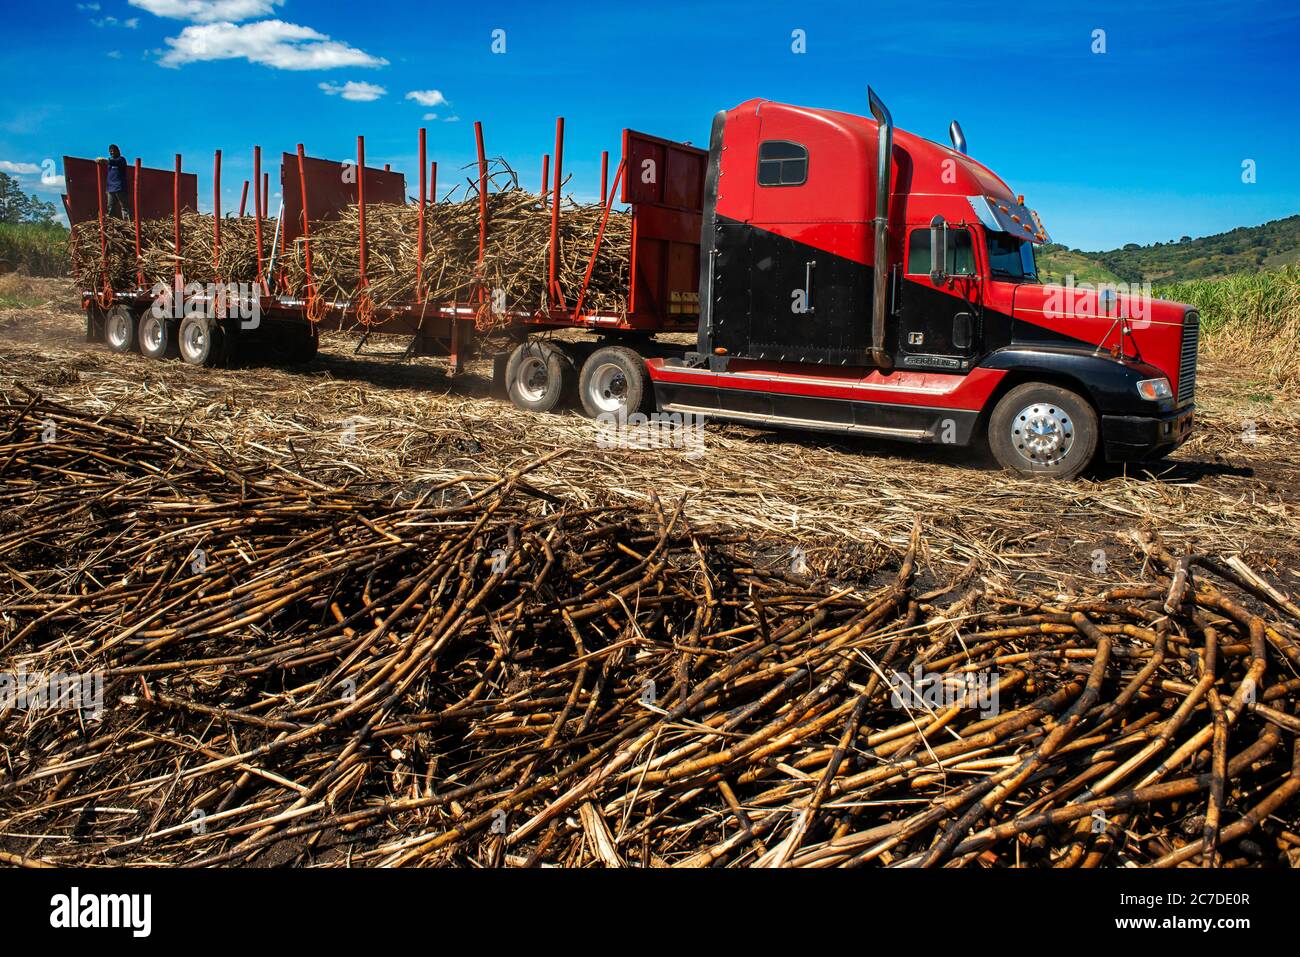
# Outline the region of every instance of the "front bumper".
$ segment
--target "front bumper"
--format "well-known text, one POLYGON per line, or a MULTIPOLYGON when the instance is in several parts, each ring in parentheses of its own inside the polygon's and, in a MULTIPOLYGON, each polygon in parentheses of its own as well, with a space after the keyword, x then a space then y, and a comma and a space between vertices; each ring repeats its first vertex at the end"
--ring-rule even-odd
POLYGON ((1140 416, 1102 415, 1103 442, 1106 460, 1112 462, 1131 461, 1157 457, 1171 451, 1185 442, 1190 435, 1194 416, 1194 405, 1160 416, 1140 416))

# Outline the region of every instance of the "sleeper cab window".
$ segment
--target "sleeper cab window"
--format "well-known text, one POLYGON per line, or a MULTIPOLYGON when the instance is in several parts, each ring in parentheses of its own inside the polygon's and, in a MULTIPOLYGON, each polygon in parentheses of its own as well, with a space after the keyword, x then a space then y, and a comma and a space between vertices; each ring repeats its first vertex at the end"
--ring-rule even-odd
POLYGON ((759 147, 758 182, 759 186, 797 186, 807 182, 808 154, 806 147, 793 142, 776 140, 762 142, 759 147))
MULTIPOLYGON (((950 227, 947 232, 946 271, 947 275, 969 275, 975 273, 975 261, 970 232, 966 229, 950 227)), ((912 230, 909 238, 907 258, 907 275, 929 276, 931 269, 930 228, 920 227, 912 230)))

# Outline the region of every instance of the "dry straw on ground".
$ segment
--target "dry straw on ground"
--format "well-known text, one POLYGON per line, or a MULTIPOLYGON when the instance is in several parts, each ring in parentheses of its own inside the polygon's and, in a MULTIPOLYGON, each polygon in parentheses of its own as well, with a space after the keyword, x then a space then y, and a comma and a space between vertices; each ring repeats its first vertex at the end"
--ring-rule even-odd
POLYGON ((754 556, 744 535, 697 528, 678 503, 652 497, 645 507, 591 507, 542 490, 536 480, 565 456, 559 451, 498 474, 480 470, 401 489, 330 483, 202 431, 94 415, 12 392, 4 398, 1 560, 12 573, 1 597, 0 653, 9 672, 102 674, 103 714, 8 709, 0 809, 9 863, 231 863, 760 866, 1267 863, 1297 851, 1299 610, 1242 563, 1171 553, 1152 535, 1134 540, 1149 564, 1149 582, 1062 601, 986 587, 965 574, 925 591, 916 579, 926 533, 918 520, 883 582, 867 588, 814 582, 754 556))

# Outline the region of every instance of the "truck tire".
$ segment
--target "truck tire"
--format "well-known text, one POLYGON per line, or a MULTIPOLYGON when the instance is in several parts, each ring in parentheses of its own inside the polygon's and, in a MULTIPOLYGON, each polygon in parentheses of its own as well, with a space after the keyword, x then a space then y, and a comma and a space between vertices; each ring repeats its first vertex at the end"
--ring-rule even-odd
POLYGON ((121 354, 137 351, 137 322, 131 312, 124 305, 115 305, 108 312, 104 321, 104 340, 111 351, 121 354))
POLYGON ((621 346, 606 346, 594 351, 582 365, 578 387, 582 407, 591 418, 598 418, 601 414, 629 415, 647 410, 652 388, 644 358, 632 349, 621 346))
POLYGON ((177 338, 180 357, 187 363, 210 368, 220 364, 224 353, 224 334, 218 324, 200 316, 188 316, 180 321, 177 338))
POLYGON ((1059 480, 1071 480, 1091 463, 1097 450, 1099 427, 1097 414, 1088 400, 1074 392, 1045 383, 1025 383, 1010 390, 997 404, 989 420, 988 439, 992 453, 1003 467, 1028 477, 1059 480))
POLYGON ((546 342, 536 340, 520 344, 512 353, 506 367, 507 392, 512 404, 521 409, 537 412, 551 412, 569 399, 575 386, 576 374, 572 361, 561 349, 546 342))
POLYGON ((175 320, 154 316, 152 310, 146 309, 139 317, 137 323, 137 339, 141 354, 149 358, 163 360, 177 357, 177 324, 175 320))

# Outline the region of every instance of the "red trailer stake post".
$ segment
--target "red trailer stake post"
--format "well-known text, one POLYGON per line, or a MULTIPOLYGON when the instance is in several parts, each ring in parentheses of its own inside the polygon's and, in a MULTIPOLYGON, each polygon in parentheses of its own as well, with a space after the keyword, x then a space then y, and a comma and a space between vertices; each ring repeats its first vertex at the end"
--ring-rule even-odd
MULTIPOLYGON (((302 215, 302 227, 304 250, 304 265, 306 280, 307 317, 309 321, 316 322, 323 316, 323 303, 319 303, 315 295, 312 269, 311 248, 309 230, 309 214, 305 168, 305 156, 303 144, 299 143, 297 147, 297 160, 301 195, 302 215)), ((285 233, 282 228, 281 235, 285 233)))
POLYGON ((140 186, 142 167, 141 159, 137 157, 134 166, 132 215, 134 222, 135 257, 137 269, 136 276, 138 286, 143 288, 144 282, 141 259, 140 204, 140 186))
POLYGON ((487 168, 483 135, 481 122, 476 121, 474 125, 475 131, 479 177, 478 184, 479 198, 480 228, 478 264, 481 268, 485 255, 487 227, 487 168))
POLYGON ((356 314, 359 322, 364 326, 370 326, 373 316, 373 306, 368 295, 366 274, 367 248, 365 190, 365 167, 364 136, 357 135, 357 164, 356 168, 359 222, 359 284, 356 306, 356 314))
POLYGON ((183 276, 181 257, 180 216, 180 183, 182 168, 182 154, 175 154, 175 162, 173 182, 174 239, 175 273, 178 288, 182 285, 181 280, 183 276))
POLYGON ((213 240, 214 238, 213 253, 214 274, 220 282, 219 260, 221 213, 220 186, 221 174, 221 150, 217 149, 214 156, 214 194, 213 203, 214 223, 213 240))
POLYGON ((112 284, 107 268, 107 263, 104 202, 105 196, 104 167, 102 163, 97 163, 98 222, 101 250, 101 260, 100 267, 102 282, 102 296, 100 290, 96 291, 97 300, 102 308, 107 309, 112 300, 112 284))
POLYGON ((546 208, 548 202, 547 198, 550 186, 549 181, 549 172, 550 154, 544 154, 542 162, 541 187, 539 192, 543 208, 546 208))
POLYGON ((242 186, 241 196, 239 208, 239 217, 242 218, 245 216, 247 197, 248 197, 249 181, 244 179, 242 186))
POLYGON ((418 135, 419 172, 418 219, 417 253, 416 260, 416 294, 417 302, 423 304, 422 279, 423 263, 425 243, 426 189, 426 128, 420 128, 418 135))
POLYGON ((562 179, 562 169, 564 122, 563 117, 558 117, 556 123, 555 162, 554 171, 554 184, 551 213, 550 251, 548 295, 553 303, 564 309, 563 299, 558 283, 559 214, 562 179))
POLYGON ((254 146, 254 178, 255 192, 254 200, 255 212, 255 239, 257 250, 258 276, 259 283, 265 293, 267 287, 265 282, 264 275, 262 247, 262 222, 265 198, 263 190, 263 180, 261 170, 261 149, 259 144, 254 146))

